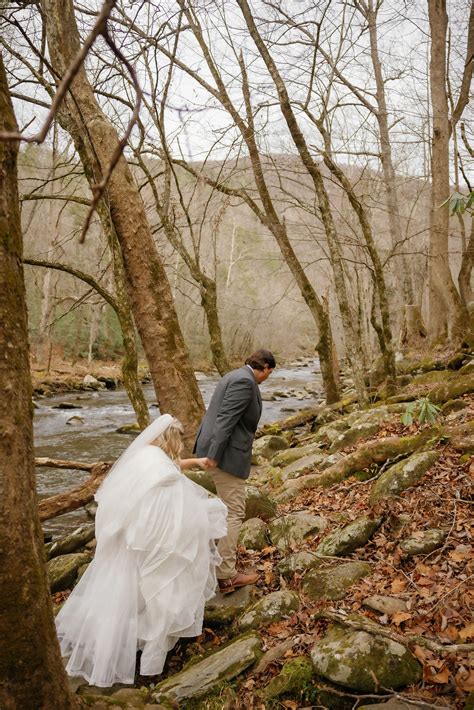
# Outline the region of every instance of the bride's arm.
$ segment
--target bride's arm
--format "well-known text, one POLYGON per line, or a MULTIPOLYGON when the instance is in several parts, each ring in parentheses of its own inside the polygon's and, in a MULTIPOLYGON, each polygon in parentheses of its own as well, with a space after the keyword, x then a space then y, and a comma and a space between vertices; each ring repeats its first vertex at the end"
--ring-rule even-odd
POLYGON ((201 458, 180 459, 179 462, 181 469, 189 469, 198 467, 202 469, 206 469, 210 467, 208 463, 208 460, 205 456, 201 458))

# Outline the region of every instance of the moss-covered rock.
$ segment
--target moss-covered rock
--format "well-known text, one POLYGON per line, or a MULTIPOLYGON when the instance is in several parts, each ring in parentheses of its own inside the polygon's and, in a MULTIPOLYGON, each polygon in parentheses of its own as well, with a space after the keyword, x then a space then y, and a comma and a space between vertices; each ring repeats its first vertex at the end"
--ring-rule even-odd
POLYGON ((320 445, 316 443, 301 446, 297 446, 283 450, 276 454, 271 460, 271 466, 283 468, 293 463, 298 460, 310 455, 321 453, 320 445))
POLYGON ((450 429, 448 433, 450 441, 450 445, 458 451, 468 454, 474 453, 474 420, 471 420, 461 425, 459 425, 452 429, 450 429))
POLYGON ((211 599, 206 604, 204 614, 204 625, 214 627, 224 626, 233 622, 237 617, 241 616, 250 605, 254 603, 257 591, 255 585, 248 585, 238 589, 231 594, 223 595, 219 592, 211 599))
POLYGON ((261 640, 257 633, 250 633, 236 639, 226 646, 218 650, 199 661, 191 663, 180 672, 170 677, 158 684, 152 694, 153 699, 157 702, 180 702, 186 699, 201 697, 212 691, 222 681, 232 679, 257 661, 261 654, 261 640))
POLYGON ((458 374, 458 375, 447 382, 436 387, 430 392, 430 400, 435 403, 438 404, 446 402, 451 399, 454 399, 466 394, 474 392, 474 373, 463 375, 458 374))
POLYGON ((379 429, 381 425, 377 422, 369 422, 362 422, 353 426, 340 434, 334 439, 329 449, 330 453, 333 453, 348 446, 352 445, 358 441, 369 438, 375 434, 379 429))
POLYGON ((238 628, 243 631, 257 628, 263 625, 276 622, 298 610, 301 601, 295 592, 288 590, 281 590, 269 593, 257 602, 247 610, 244 613, 237 621, 238 628))
POLYGON ((316 452, 298 459, 292 463, 284 467, 281 471, 280 477, 283 482, 289 480, 294 479, 318 469, 327 457, 327 454, 322 453, 320 450, 316 452))
POLYGON ((269 538, 267 524, 262 520, 258 518, 251 518, 243 523, 239 536, 239 544, 243 545, 246 549, 253 550, 261 550, 269 544, 269 538))
POLYGON ((71 587, 74 583, 77 577, 78 569, 83 565, 91 561, 92 557, 89 553, 82 552, 63 555, 54 558, 48 562, 46 566, 50 584, 51 592, 62 591, 71 587))
POLYGON ((316 551, 319 555, 332 556, 341 556, 349 554, 359 547, 365 545, 382 522, 382 518, 371 519, 364 516, 355 520, 341 529, 336 530, 328 534, 318 546, 316 551))
POLYGON ((334 565, 328 568, 310 570, 305 576, 303 583, 304 592, 313 600, 338 600, 344 598, 347 589, 362 578, 370 574, 372 569, 369 563, 356 561, 338 565, 334 565))
POLYGON ((427 554, 433 551, 442 545, 446 538, 447 532, 441 529, 429 529, 427 530, 418 532, 401 542, 400 547, 406 557, 413 556, 420 554, 427 554))
POLYGON ((286 449, 288 446, 288 441, 282 436, 268 435, 260 437, 254 441, 252 452, 252 463, 257 464, 259 463, 261 459, 271 459, 278 451, 286 449))
POLYGON ((256 518, 260 518, 265 521, 271 519, 276 515, 277 509, 276 503, 264 492, 255 486, 248 485, 246 488, 246 501, 245 520, 256 518))
POLYGON ((370 496, 370 502, 374 502, 382 498, 397 496, 403 491, 413 486, 420 480, 439 457, 439 453, 435 451, 426 451, 417 453, 395 464, 387 469, 374 484, 370 496))
POLYGON ((383 688, 396 689, 417 682, 422 676, 422 666, 406 647, 395 641, 361 631, 355 631, 336 625, 330 628, 327 635, 312 648, 311 655, 312 662, 317 673, 333 682, 359 692, 375 692, 383 688))
POLYGON ((455 412, 460 411, 471 405, 469 401, 464 399, 451 399, 446 402, 442 405, 441 410, 442 414, 445 415, 455 412))
POLYGON ((211 493, 216 494, 216 487, 214 482, 210 474, 206 471, 198 469, 191 469, 183 472, 185 476, 211 493))
POLYGON ((279 674, 272 678, 266 687, 263 694, 265 699, 276 698, 285 695, 291 694, 292 697, 298 698, 303 696, 314 675, 313 665, 310 658, 306 656, 300 656, 289 660, 285 662, 279 674))
POLYGON ((304 512, 296 512, 276 519, 271 522, 269 526, 269 532, 272 543, 283 551, 289 551, 294 544, 301 544, 305 539, 318 533, 327 528, 328 522, 326 518, 309 514, 304 512))
POLYGON ((455 376, 455 372, 448 370, 432 370, 434 371, 425 372, 414 376, 411 385, 428 385, 448 382, 450 380, 455 376))
POLYGON ((317 567, 322 563, 321 558, 312 551, 303 550, 285 557, 277 564, 277 572, 287 578, 291 578, 296 573, 300 574, 310 569, 317 567))
POLYGON ((363 602, 364 606, 370 608, 383 614, 392 615, 398 612, 405 611, 407 610, 407 603, 401 599, 393 597, 381 595, 372 595, 372 596, 365 598, 363 602))

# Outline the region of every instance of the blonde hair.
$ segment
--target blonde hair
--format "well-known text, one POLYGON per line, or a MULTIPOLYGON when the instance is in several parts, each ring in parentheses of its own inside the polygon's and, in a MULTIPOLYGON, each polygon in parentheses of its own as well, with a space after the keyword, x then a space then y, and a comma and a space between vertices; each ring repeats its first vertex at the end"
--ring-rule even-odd
POLYGON ((182 436, 184 432, 182 425, 175 417, 168 428, 151 443, 159 447, 174 461, 179 461, 183 448, 182 436))

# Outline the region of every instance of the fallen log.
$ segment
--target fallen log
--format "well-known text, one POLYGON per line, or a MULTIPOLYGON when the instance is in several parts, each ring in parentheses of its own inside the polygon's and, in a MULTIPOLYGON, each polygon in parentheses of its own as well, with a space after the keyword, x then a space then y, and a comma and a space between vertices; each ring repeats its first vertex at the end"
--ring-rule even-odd
POLYGON ((441 643, 423 636, 405 633, 401 634, 386 628, 371 619, 355 614, 346 614, 336 611, 326 610, 322 610, 314 613, 313 618, 318 619, 323 619, 344 625, 353 629, 383 636, 406 646, 414 645, 423 646, 438 654, 463 653, 472 653, 474 650, 474 643, 446 644, 441 643))
MULTIPOLYGON (((90 470, 91 476, 79 486, 71 490, 40 501, 38 505, 40 521, 44 521, 82 507, 93 500, 94 495, 112 465, 112 462, 98 462, 91 464, 86 464, 81 462, 81 470, 90 470)), ((76 468, 75 464, 80 462, 70 462, 61 461, 58 467, 63 468, 76 468), (68 466, 62 465, 66 463, 70 464, 68 466)), ((58 460, 48 459, 39 459, 49 461, 58 463, 58 460)), ((43 465, 54 466, 54 463, 48 463, 43 465)))
POLYGON ((91 463, 49 458, 47 457, 35 457, 35 466, 40 467, 62 468, 67 469, 90 471, 101 462, 93 462, 91 463))

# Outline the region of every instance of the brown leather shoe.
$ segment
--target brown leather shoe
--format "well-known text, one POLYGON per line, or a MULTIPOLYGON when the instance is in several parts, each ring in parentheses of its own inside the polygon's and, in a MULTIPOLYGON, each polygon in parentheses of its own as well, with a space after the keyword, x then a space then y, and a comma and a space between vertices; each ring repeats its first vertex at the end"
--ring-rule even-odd
POLYGON ((236 589, 245 586, 254 584, 258 581, 259 573, 246 573, 238 572, 233 578, 222 580, 218 580, 220 592, 223 594, 227 594, 232 592, 236 589))

